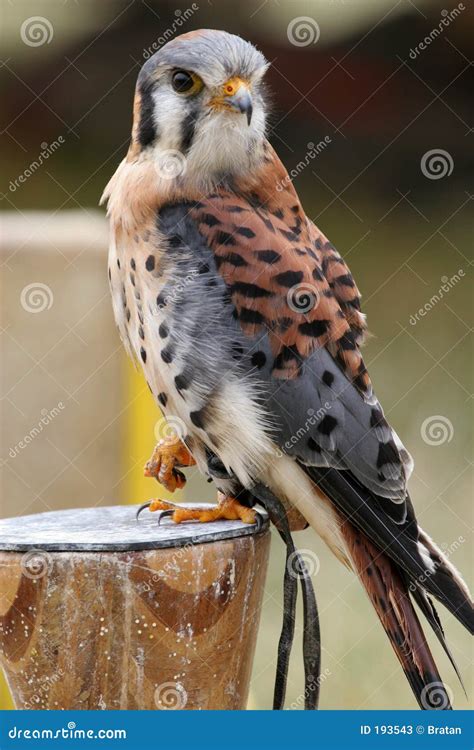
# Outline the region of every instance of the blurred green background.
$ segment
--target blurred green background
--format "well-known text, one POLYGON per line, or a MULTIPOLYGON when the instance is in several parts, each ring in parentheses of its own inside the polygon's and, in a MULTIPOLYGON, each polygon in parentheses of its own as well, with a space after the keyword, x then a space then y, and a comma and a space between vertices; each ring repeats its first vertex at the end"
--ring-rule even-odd
MULTIPOLYGON (((472 102, 468 88, 469 51, 473 28, 473 12, 432 0, 361 0, 201 2, 188 5, 162 1, 20 0, 3 4, 2 125, 1 248, 2 292, 2 516, 9 516, 69 507, 144 501, 157 489, 142 477, 142 466, 154 444, 154 427, 160 416, 140 376, 127 363, 113 322, 106 277, 107 233, 103 213, 96 208, 102 189, 128 149, 134 82, 149 48, 163 37, 202 27, 224 28, 256 43, 272 64, 268 74, 271 96, 270 139, 290 171, 306 159, 294 182, 308 213, 347 259, 360 287, 372 335, 364 357, 388 417, 416 459, 411 491, 421 523, 446 551, 453 563, 470 579, 472 509, 470 409, 472 295, 469 284, 472 226, 468 177, 472 172, 472 102), (309 149, 327 137, 326 145, 315 158, 307 158, 309 149), (24 441, 44 416, 48 424, 33 439, 24 441), (294 37, 295 18, 305 33, 294 37)), ((325 678, 321 693, 321 708, 413 708, 416 704, 382 629, 356 578, 342 568, 310 530, 296 534, 296 543, 319 559, 314 581, 321 613, 325 678)), ((282 548, 274 537, 251 689, 249 708, 270 708, 281 614, 282 548)), ((456 620, 442 611, 446 634, 469 691, 470 640, 456 620)), ((296 703, 303 686, 301 649, 295 645, 286 704, 296 703)), ((432 647, 458 708, 468 705, 439 646, 432 647)), ((184 497, 192 500, 213 499, 208 486, 191 470, 184 497)), ((4 688, 3 707, 10 705, 4 688)))

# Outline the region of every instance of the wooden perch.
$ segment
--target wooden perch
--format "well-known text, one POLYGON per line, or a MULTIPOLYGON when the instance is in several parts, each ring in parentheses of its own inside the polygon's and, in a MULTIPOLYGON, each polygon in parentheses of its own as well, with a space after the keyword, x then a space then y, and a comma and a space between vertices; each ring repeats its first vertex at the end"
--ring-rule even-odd
POLYGON ((136 521, 133 506, 60 511, 0 521, 0 626, 1 660, 17 709, 244 709, 246 705, 268 558, 269 540, 268 522, 265 518, 261 533, 240 522, 199 523, 176 525, 166 518, 159 527, 153 514, 136 521))

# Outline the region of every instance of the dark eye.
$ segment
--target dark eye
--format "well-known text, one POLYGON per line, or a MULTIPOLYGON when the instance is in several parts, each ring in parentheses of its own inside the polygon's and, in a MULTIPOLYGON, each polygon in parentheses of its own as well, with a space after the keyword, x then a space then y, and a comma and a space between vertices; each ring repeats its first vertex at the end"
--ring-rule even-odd
POLYGON ((174 90, 180 93, 188 92, 193 87, 195 82, 191 74, 183 70, 178 70, 173 73, 172 78, 172 85, 174 90))

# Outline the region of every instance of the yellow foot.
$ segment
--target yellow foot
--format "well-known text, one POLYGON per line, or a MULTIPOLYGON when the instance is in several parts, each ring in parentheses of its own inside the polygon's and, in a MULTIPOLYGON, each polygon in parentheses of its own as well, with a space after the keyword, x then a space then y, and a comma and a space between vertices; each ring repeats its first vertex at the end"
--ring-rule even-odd
POLYGON ((151 457, 145 466, 144 471, 144 475, 148 477, 155 477, 159 483, 172 492, 183 487, 186 483, 186 479, 183 473, 175 467, 185 467, 195 465, 195 461, 184 443, 180 439, 174 440, 161 440, 156 446, 151 457))
POLYGON ((151 511, 165 511, 160 514, 160 518, 168 514, 175 523, 180 523, 186 521, 195 521, 203 523, 208 523, 220 520, 240 520, 245 523, 250 524, 259 524, 260 518, 259 514, 254 510, 242 505, 234 498, 218 492, 218 504, 212 508, 188 508, 163 500, 153 500, 140 508, 137 515, 146 507, 151 511))

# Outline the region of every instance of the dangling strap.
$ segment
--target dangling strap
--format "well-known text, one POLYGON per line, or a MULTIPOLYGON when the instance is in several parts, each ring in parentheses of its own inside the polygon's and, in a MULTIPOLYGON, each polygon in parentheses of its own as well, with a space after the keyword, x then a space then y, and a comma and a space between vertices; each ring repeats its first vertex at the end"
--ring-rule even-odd
POLYGON ((284 610, 282 628, 278 646, 278 657, 274 693, 273 710, 282 710, 284 706, 290 655, 294 637, 297 593, 297 576, 300 581, 303 599, 304 622, 303 645, 303 654, 305 677, 305 710, 314 710, 318 707, 319 695, 321 653, 319 619, 314 589, 304 561, 294 545, 285 510, 280 500, 263 485, 259 484, 252 487, 252 493, 264 506, 272 522, 277 528, 286 546, 286 556, 283 589, 284 610))

